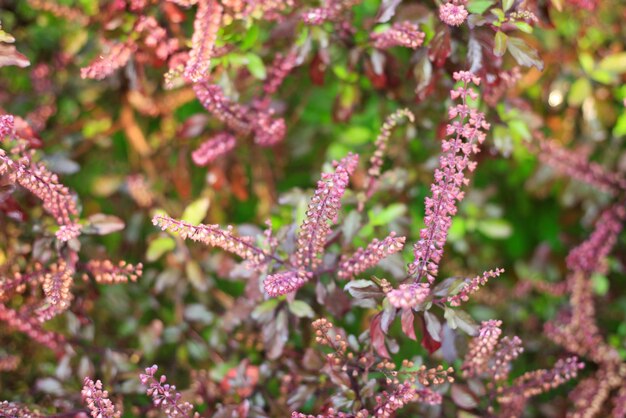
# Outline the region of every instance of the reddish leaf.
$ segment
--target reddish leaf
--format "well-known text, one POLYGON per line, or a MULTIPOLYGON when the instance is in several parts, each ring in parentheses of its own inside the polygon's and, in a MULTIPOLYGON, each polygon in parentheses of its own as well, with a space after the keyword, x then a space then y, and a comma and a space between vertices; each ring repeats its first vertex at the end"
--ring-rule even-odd
POLYGON ((423 334, 421 344, 427 351, 431 354, 438 350, 441 346, 441 342, 438 341, 433 338, 428 331, 423 317, 419 317, 421 318, 421 322, 423 334))
POLYGON ((443 25, 444 26, 440 26, 430 44, 429 55, 428 53, 430 59, 436 67, 442 67, 445 63, 446 59, 450 56, 451 50, 451 41, 450 32, 447 26, 443 25))
POLYGON ((374 316, 371 321, 370 326, 370 336, 372 343, 373 347, 379 355, 385 358, 390 358, 390 355, 385 344, 385 337, 381 327, 381 322, 382 312, 374 316))
POLYGON ((403 309, 401 315, 401 323, 403 332, 411 339, 417 341, 414 324, 414 317, 413 313, 411 309, 403 309))
POLYGON ((325 73, 327 66, 327 60, 325 60, 321 52, 314 56, 309 68, 309 74, 311 79, 313 83, 320 86, 324 84, 325 73))

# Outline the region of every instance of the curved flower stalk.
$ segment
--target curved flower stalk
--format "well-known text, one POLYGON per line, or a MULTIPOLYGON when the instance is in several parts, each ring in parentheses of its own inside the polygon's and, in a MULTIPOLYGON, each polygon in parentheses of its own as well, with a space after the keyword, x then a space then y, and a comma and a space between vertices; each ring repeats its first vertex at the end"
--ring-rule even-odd
POLYGON ((370 198, 376 189, 376 183, 381 174, 383 159, 387 151, 388 143, 394 128, 404 119, 406 119, 411 122, 414 122, 415 118, 412 112, 407 109, 399 109, 387 117, 375 142, 375 146, 376 148, 370 160, 370 167, 367 172, 368 176, 366 190, 366 197, 370 198))
POLYGON ((93 418, 120 418, 121 414, 114 406, 108 397, 108 392, 104 390, 101 380, 92 381, 89 377, 85 377, 83 387, 81 393, 83 400, 87 405, 93 418))
POLYGON ((418 26, 414 23, 409 21, 395 22, 390 29, 380 33, 374 33, 370 35, 374 47, 380 49, 387 49, 396 46, 400 46, 408 48, 415 49, 421 46, 424 40, 425 34, 419 30, 418 26))
POLYGON ((342 279, 350 279, 357 275, 378 264, 383 259, 402 250, 407 237, 397 237, 393 231, 390 235, 381 241, 375 239, 365 248, 360 248, 351 256, 343 255, 338 270, 338 277, 342 279))
MULTIPOLYGON (((200 103, 210 112, 230 129, 239 135, 245 136, 252 133, 256 144, 263 146, 271 146, 283 140, 286 132, 286 127, 283 118, 273 118, 273 110, 268 107, 268 101, 254 103, 253 106, 246 106, 235 103, 226 98, 219 86, 201 82, 194 84, 193 88, 200 103)), ((225 153, 227 147, 222 147, 225 153)), ((226 139, 222 137, 222 142, 226 139)))
POLYGON ((512 361, 516 359, 523 351, 521 339, 517 336, 500 338, 502 333, 500 327, 503 323, 498 320, 489 320, 482 323, 477 335, 471 341, 462 366, 464 378, 487 378, 487 388, 490 392, 490 399, 497 399, 500 406, 501 416, 510 417, 519 417, 523 412, 527 401, 532 397, 557 387, 576 377, 578 373, 584 366, 576 356, 558 360, 552 369, 547 370, 543 369, 528 372, 513 380, 511 384, 507 384, 512 361))
POLYGON ((26 312, 18 311, 11 309, 0 303, 0 321, 4 322, 8 328, 24 333, 32 340, 49 348, 54 351, 60 352, 66 341, 62 335, 42 329, 39 319, 26 312))
POLYGON ((626 190, 626 179, 620 174, 606 171, 601 165, 590 161, 587 154, 581 150, 571 150, 563 147, 554 140, 549 140, 539 137, 537 141, 538 148, 537 153, 539 160, 548 165, 558 172, 567 177, 571 177, 611 194, 616 195, 623 194, 626 190))
MULTIPOLYGON (((606 271, 606 259, 616 242, 626 217, 624 202, 617 202, 603 212, 597 221, 594 230, 588 239, 572 250, 567 258, 567 265, 570 271, 566 278, 567 289, 570 293, 570 309, 561 311, 556 319, 544 325, 544 333, 557 344, 579 356, 588 358, 598 365, 598 370, 591 376, 581 381, 569 397, 574 401, 574 410, 567 416, 572 417, 595 417, 602 411, 602 407, 615 391, 626 385, 626 364, 621 360, 618 351, 604 339, 597 324, 591 278, 593 273, 606 271)), ((617 392, 614 399, 620 396, 617 392)))
POLYGON ((350 154, 338 162, 334 163, 336 170, 332 173, 323 173, 316 190, 308 206, 305 218, 298 233, 297 248, 294 257, 294 270, 269 275, 264 282, 265 289, 272 297, 292 292, 304 285, 312 276, 321 263, 321 256, 324 251, 327 239, 331 231, 331 225, 337 222, 338 213, 341 206, 341 200, 348 186, 349 180, 358 163, 358 156, 354 154, 350 154))
MULTIPOLYGON (((259 268, 274 257, 254 245, 250 237, 240 237, 234 234, 233 229, 230 225, 226 230, 220 229, 218 225, 194 225, 181 220, 176 220, 170 217, 161 215, 157 215, 152 220, 153 224, 160 227, 163 231, 167 230, 173 233, 177 233, 181 238, 201 242, 209 246, 221 248, 226 251, 235 254, 259 268)), ((282 262, 282 260, 275 260, 282 262)))
POLYGON ((133 41, 123 42, 124 43, 109 44, 105 45, 105 53, 100 56, 89 65, 81 69, 81 78, 88 78, 97 80, 101 80, 109 76, 119 69, 127 64, 137 47, 133 41))
POLYGON ((228 133, 222 132, 224 133, 219 133, 211 138, 203 142, 192 154, 192 159, 197 166, 205 166, 234 149, 236 145, 236 140, 234 136, 228 133))
POLYGON ((154 406, 160 409, 171 418, 188 418, 192 415, 193 405, 188 402, 181 400, 182 396, 179 392, 176 392, 176 386, 166 383, 167 379, 166 375, 161 375, 158 379, 154 376, 159 367, 155 365, 145 369, 145 374, 140 374, 140 380, 142 384, 148 387, 147 392, 148 396, 152 397, 154 406))
MULTIPOLYGON (((78 214, 76 203, 68 188, 59 183, 58 176, 47 170, 45 166, 32 160, 32 151, 23 151, 23 145, 18 144, 10 151, 17 155, 18 159, 12 158, 4 149, 0 149, 0 175, 6 175, 9 181, 26 189, 42 201, 44 210, 54 217, 60 228, 56 235, 59 240, 67 241, 80 235, 81 226, 72 219, 78 214)), ((9 134, 9 138, 16 141, 21 141, 19 137, 15 136, 15 129, 13 125, 14 118, 6 116, 3 120, 3 131, 9 134)))
POLYGON ((526 373, 515 379, 511 385, 503 390, 498 396, 498 401, 500 404, 503 412, 502 416, 512 417, 519 416, 523 413, 525 405, 529 398, 533 397, 555 388, 577 377, 579 370, 584 369, 584 364, 579 362, 576 356, 563 359, 557 361, 553 368, 536 370, 526 373))
POLYGON ((489 279, 496 278, 500 276, 505 270, 497 267, 495 270, 486 271, 470 280, 461 287, 455 295, 446 297, 443 301, 450 303, 451 306, 460 306, 464 302, 468 302, 470 295, 476 292, 487 283, 489 279))

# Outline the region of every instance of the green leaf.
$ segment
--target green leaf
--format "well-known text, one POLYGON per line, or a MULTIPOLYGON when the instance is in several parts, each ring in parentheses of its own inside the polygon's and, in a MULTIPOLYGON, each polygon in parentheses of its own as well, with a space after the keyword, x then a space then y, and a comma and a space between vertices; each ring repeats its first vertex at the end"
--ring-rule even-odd
POLYGON ((609 281, 607 277, 601 274, 595 274, 591 275, 591 280, 592 288, 595 294, 602 296, 606 295, 609 289, 609 281))
POLYGON ((568 97, 568 101, 569 105, 574 106, 578 106, 582 104, 586 98, 592 95, 592 87, 590 82, 587 78, 583 77, 576 80, 572 85, 569 92, 568 97))
POLYGON ((517 22, 515 22, 514 25, 520 30, 526 33, 531 33, 533 32, 533 28, 528 23, 521 21, 517 22))
POLYGON ((247 60, 246 66, 252 75, 257 78, 263 80, 266 78, 266 69, 260 57, 251 53, 246 54, 247 60))
POLYGON ((508 37, 507 36, 504 32, 500 31, 498 31, 495 36, 494 47, 493 51, 495 55, 499 57, 503 56, 506 51, 507 47, 507 41, 508 37))
POLYGON ((147 249, 146 256, 147 261, 152 262, 158 260, 161 256, 167 252, 172 250, 176 247, 176 243, 172 237, 166 236, 162 236, 164 237, 159 237, 151 242, 150 243, 147 249))
POLYGON ((525 43, 523 39, 517 38, 509 37, 508 42, 508 50, 515 59, 520 65, 529 67, 534 65, 537 69, 542 70, 543 68, 543 61, 540 59, 536 50, 525 43))
POLYGON ((579 55, 579 61, 582 68, 587 74, 589 74, 593 71, 594 67, 594 60, 592 56, 589 54, 584 52, 579 55))
POLYGON ((590 74, 591 78, 595 81, 604 84, 611 84, 615 82, 617 78, 615 74, 609 71, 600 69, 594 69, 590 74))
POLYGON ((495 4, 495 1, 489 0, 471 0, 468 5, 467 8, 470 13, 478 14, 482 14, 488 9, 495 4))
POLYGON ((289 304, 289 310, 296 316, 300 318, 306 317, 313 318, 315 314, 312 308, 305 301, 296 300, 289 304))
POLYGON ((201 198, 196 200, 190 204, 186 207, 183 213, 182 220, 190 223, 194 225, 200 224, 207 214, 210 204, 210 200, 207 198, 201 198))
POLYGON ((488 219, 479 221, 477 225, 477 229, 486 236, 493 239, 504 239, 509 237, 512 233, 512 228, 510 224, 505 220, 501 219, 488 219))
POLYGON ((371 210, 368 212, 369 220, 369 225, 375 226, 386 225, 395 220, 399 217, 405 214, 407 209, 405 204, 400 203, 394 203, 383 209, 379 211, 371 210))
POLYGON ((509 9, 510 10, 514 3, 514 0, 502 0, 503 8, 503 9, 506 13, 509 9))
POLYGON ((610 55, 601 60, 598 66, 599 69, 607 71, 618 74, 626 73, 626 52, 621 52, 614 54, 610 55))
POLYGON ((505 18, 504 12, 502 9, 496 8, 491 10, 491 13, 497 17, 500 23, 501 22, 505 20, 505 18))

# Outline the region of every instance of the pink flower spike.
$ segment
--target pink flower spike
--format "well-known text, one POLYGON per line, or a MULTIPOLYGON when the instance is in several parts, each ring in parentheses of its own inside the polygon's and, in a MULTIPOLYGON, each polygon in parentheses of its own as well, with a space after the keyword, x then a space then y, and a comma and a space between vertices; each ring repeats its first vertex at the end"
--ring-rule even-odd
POLYGON ((303 271, 288 271, 270 275, 264 280, 264 287, 269 296, 275 297, 287 294, 296 291, 306 283, 309 279, 309 275, 303 271))
POLYGON ((215 160, 231 151, 236 146, 236 140, 234 136, 228 133, 220 133, 203 142, 192 154, 192 159, 195 164, 199 166, 204 166, 208 165, 215 160))

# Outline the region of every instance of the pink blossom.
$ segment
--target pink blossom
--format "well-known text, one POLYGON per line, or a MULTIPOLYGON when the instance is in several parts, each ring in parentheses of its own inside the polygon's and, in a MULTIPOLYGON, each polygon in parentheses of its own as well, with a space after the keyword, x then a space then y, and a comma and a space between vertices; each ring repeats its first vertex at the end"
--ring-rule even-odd
POLYGON ((338 268, 338 277, 342 279, 350 279, 370 268, 376 265, 383 259, 393 254, 402 250, 406 239, 405 237, 397 237, 393 231, 390 235, 381 241, 375 239, 365 248, 359 248, 351 257, 343 256, 338 268))
POLYGON ((264 287, 269 296, 275 297, 293 292, 300 288, 309 280, 311 275, 303 271, 300 270, 296 271, 288 271, 270 275, 264 280, 264 287))
POLYGON ((401 46, 413 49, 415 49, 422 45, 424 40, 425 34, 419 30, 417 25, 409 21, 395 22, 391 28, 381 33, 374 33, 370 35, 370 38, 373 42, 374 47, 381 49, 385 49, 396 46, 401 46))
POLYGON ((440 20, 450 26, 460 26, 466 19, 468 15, 468 12, 463 4, 456 4, 456 2, 447 2, 449 3, 442 4, 439 9, 439 16, 440 20))
POLYGON ((358 156, 351 153, 340 161, 335 163, 335 173, 324 173, 310 202, 306 213, 306 217, 302 224, 298 235, 296 257, 296 266, 311 270, 315 270, 321 261, 319 257, 323 251, 327 238, 331 231, 331 224, 336 222, 342 198, 348 185, 350 177, 356 168, 358 161, 358 156))
POLYGON ((92 381, 89 377, 85 377, 83 387, 81 393, 83 399, 87 405, 93 418, 120 418, 121 414, 114 406, 108 398, 108 392, 103 389, 102 383, 100 380, 92 381))
POLYGON ((402 284, 396 289, 391 290, 387 295, 388 300, 393 307, 400 309, 410 309, 418 305, 426 300, 430 293, 430 290, 427 284, 423 283, 412 283, 410 284, 402 284))
POLYGON ((195 164, 199 166, 205 166, 234 149, 236 144, 236 140, 234 136, 228 133, 222 132, 203 142, 192 154, 192 158, 195 164))
POLYGON ((184 71, 184 76, 191 81, 194 82, 205 80, 209 75, 211 58, 218 31, 222 17, 223 8, 217 0, 208 0, 204 1, 200 1, 194 22, 194 31, 192 39, 192 47, 187 64, 184 71))
POLYGON ((100 56, 88 66, 81 69, 81 78, 89 78, 99 80, 106 78, 118 69, 126 65, 129 60, 136 49, 136 44, 131 41, 126 41, 128 42, 113 44, 107 44, 105 50, 106 50, 105 54, 100 56))

